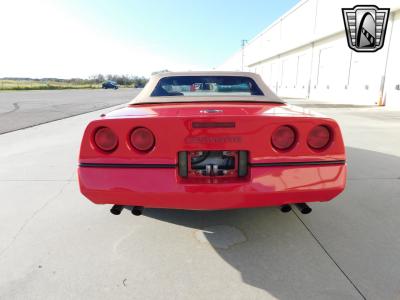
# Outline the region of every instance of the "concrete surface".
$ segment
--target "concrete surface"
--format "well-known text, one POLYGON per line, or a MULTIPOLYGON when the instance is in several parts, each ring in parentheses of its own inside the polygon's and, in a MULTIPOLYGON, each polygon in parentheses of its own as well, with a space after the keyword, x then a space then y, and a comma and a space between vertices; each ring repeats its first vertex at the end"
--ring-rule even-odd
POLYGON ((66 90, 48 90, 26 91, 4 91, 0 92, 0 133, 4 133, 60 119, 117 105, 118 104, 126 103, 135 97, 141 89, 122 88, 117 90, 88 89, 66 90))
POLYGON ((140 217, 135 217, 126 209, 119 217, 108 213, 109 206, 95 206, 80 195, 76 177, 76 162, 81 135, 88 121, 101 112, 90 113, 6 134, 0 135, 0 204, 0 299, 266 299, 398 299, 400 295, 400 200, 400 113, 380 108, 319 108, 315 109, 328 114, 340 121, 348 151, 349 175, 347 190, 331 203, 312 204, 313 212, 305 216, 295 211, 283 215, 277 208, 248 209, 229 211, 199 212, 149 209, 140 217))

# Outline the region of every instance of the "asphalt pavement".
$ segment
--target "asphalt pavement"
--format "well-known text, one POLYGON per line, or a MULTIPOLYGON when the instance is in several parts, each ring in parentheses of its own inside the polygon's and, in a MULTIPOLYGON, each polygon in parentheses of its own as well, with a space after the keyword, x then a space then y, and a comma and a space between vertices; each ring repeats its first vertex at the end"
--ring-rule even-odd
POLYGON ((140 89, 126 88, 121 88, 117 90, 87 89, 46 90, 24 91, 0 91, 0 134, 49 122, 109 107, 128 102, 137 95, 140 89))
POLYGON ((400 295, 400 219, 398 215, 400 208, 400 112, 380 108, 326 107, 314 108, 337 119, 342 128, 347 148, 349 175, 345 192, 331 202, 310 204, 314 211, 308 215, 301 215, 295 210, 284 215, 275 207, 224 211, 194 211, 146 209, 143 216, 135 217, 127 209, 119 216, 110 215, 108 206, 93 205, 80 194, 76 175, 77 159, 81 137, 86 124, 106 109, 0 135, 0 204, 0 299, 280 299, 398 299, 400 295))

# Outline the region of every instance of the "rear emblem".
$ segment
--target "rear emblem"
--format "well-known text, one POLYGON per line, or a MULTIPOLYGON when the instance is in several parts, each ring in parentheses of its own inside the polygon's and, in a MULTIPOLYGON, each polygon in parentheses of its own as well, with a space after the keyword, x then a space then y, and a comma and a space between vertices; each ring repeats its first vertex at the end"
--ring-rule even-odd
POLYGON ((213 113, 222 113, 223 111, 224 110, 216 109, 206 109, 204 110, 200 110, 200 113, 208 114, 213 113))
POLYGON ((240 136, 190 136, 185 139, 185 142, 189 144, 194 144, 192 143, 200 144, 229 143, 241 143, 242 141, 242 137, 240 136))

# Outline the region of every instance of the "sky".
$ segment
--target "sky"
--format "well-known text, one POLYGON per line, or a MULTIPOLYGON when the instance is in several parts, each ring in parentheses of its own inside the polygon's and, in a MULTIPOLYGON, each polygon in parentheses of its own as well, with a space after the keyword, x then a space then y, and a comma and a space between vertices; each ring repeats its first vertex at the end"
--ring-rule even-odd
POLYGON ((207 70, 217 67, 238 50, 242 39, 251 39, 296 4, 299 0, 213 0, 192 1, 174 0, 107 0, 0 0, 0 77, 23 77, 40 78, 47 77, 70 78, 85 78, 97 74, 119 74, 149 76, 152 72, 166 69, 175 71, 182 70, 207 70))

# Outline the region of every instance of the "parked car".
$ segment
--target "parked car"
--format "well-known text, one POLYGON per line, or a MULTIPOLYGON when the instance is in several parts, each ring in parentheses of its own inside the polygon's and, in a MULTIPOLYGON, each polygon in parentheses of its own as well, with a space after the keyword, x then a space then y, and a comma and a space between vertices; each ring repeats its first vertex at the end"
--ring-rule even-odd
POLYGON ((102 86, 103 89, 118 89, 119 87, 117 83, 113 81, 107 81, 103 83, 102 86))
POLYGON ((346 160, 344 144, 339 126, 335 120, 309 110, 287 104, 273 93, 257 74, 245 72, 186 72, 182 73, 163 73, 154 75, 138 96, 124 108, 117 109, 89 123, 83 135, 80 152, 78 168, 80 191, 95 204, 113 204, 112 213, 119 214, 125 206, 133 207, 132 212, 139 216, 144 207, 204 210, 212 210, 269 206, 281 206, 282 211, 289 212, 293 203, 303 214, 312 211, 306 202, 330 201, 344 190, 346 179, 346 160))

